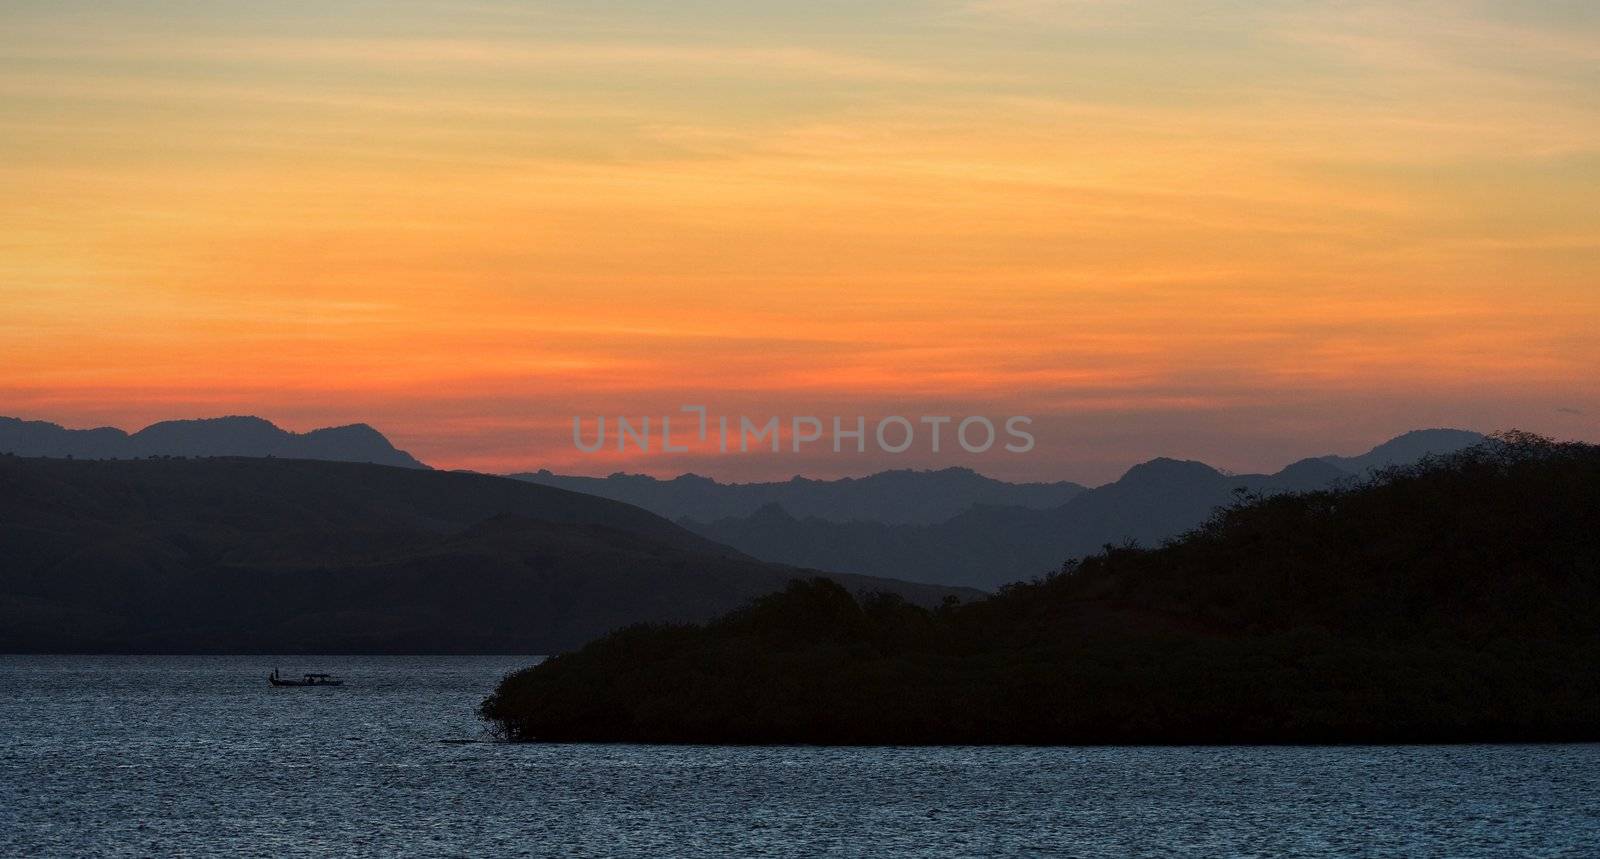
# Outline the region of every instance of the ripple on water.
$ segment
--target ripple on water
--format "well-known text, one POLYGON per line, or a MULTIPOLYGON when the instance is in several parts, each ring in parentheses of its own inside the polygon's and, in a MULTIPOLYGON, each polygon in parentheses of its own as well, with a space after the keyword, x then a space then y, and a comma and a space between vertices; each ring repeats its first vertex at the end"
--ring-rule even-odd
POLYGON ((471 711, 498 678, 532 657, 333 657, 272 660, 246 657, 0 657, 0 856, 220 853, 239 855, 634 855, 725 853, 756 856, 1095 855, 1342 856, 1360 852, 1454 856, 1600 855, 1600 746, 1204 748, 879 748, 532 746, 486 742, 471 711), (339 673, 352 681, 342 689, 270 690, 262 678, 273 665, 339 673))

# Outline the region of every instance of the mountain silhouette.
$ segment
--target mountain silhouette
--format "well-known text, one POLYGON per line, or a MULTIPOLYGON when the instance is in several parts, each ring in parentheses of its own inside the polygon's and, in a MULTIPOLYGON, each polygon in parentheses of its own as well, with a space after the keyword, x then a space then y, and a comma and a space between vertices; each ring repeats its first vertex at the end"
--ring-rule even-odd
POLYGON ((700 522, 684 517, 678 522, 702 535, 767 560, 814 568, 989 589, 1055 568, 1064 558, 1086 556, 1106 546, 1131 542, 1152 547, 1201 523, 1217 508, 1233 501, 1239 493, 1277 493, 1322 489, 1358 479, 1370 469, 1412 458, 1459 451, 1466 440, 1483 440, 1480 434, 1449 430, 1431 430, 1403 435, 1359 457, 1304 459, 1274 474, 1229 475, 1201 462, 1159 458, 1134 466, 1115 482, 1079 492, 1059 506, 1043 510, 1012 506, 976 505, 938 524, 892 524, 864 521, 839 522, 791 515, 791 511, 766 509, 759 515, 700 522))
MULTIPOLYGON (((591 742, 818 744, 1116 744, 1590 742, 1600 739, 1600 624, 1600 447, 1512 436, 1335 489, 1245 498, 1160 549, 1112 547, 986 599, 926 610, 889 595, 860 597, 823 579, 802 582, 702 627, 633 627, 506 677, 479 710, 497 733, 512 740, 591 742)), ((1204 477, 1192 465, 1168 460, 1123 478, 1135 487, 1147 478, 1204 477)))
POLYGON ((939 470, 890 470, 859 478, 821 480, 796 477, 788 481, 726 484, 690 473, 664 481, 649 476, 617 473, 605 478, 555 475, 547 470, 509 475, 535 483, 568 489, 634 504, 672 519, 685 518, 704 522, 749 515, 765 505, 776 504, 795 515, 839 522, 866 520, 891 524, 931 524, 948 519, 979 503, 1043 509, 1058 506, 1084 490, 1082 485, 1070 482, 1014 484, 989 478, 970 469, 953 467, 939 470))
POLYGON ((131 434, 109 427, 81 430, 67 429, 53 423, 0 417, 0 452, 23 456, 72 457, 80 459, 122 459, 155 456, 226 456, 273 457, 361 462, 415 468, 428 468, 405 451, 397 450, 380 432, 365 424, 318 429, 303 434, 286 431, 259 417, 230 416, 218 418, 162 421, 131 434))
POLYGON ((1361 476, 1386 467, 1411 464, 1428 455, 1447 455, 1483 442, 1484 436, 1478 433, 1455 429, 1426 429, 1410 431, 1381 444, 1364 454, 1354 457, 1327 456, 1321 459, 1347 472, 1361 476))
MULTIPOLYGON (((0 652, 554 652, 634 622, 702 620, 783 586, 797 571, 753 559, 631 505, 494 476, 325 461, 232 457, 99 460, 6 457, 0 463, 0 652)), ((847 587, 891 590, 930 604, 958 592, 945 588, 842 575, 847 587)))
MULTIPOLYGON (((1304 491, 1325 488, 1355 476, 1355 473, 1342 468, 1325 458, 1309 458, 1292 463, 1273 475, 1274 482, 1292 491, 1304 491)), ((1411 460, 1421 459, 1420 455, 1411 460)), ((1438 451, 1444 453, 1454 451, 1438 451)))

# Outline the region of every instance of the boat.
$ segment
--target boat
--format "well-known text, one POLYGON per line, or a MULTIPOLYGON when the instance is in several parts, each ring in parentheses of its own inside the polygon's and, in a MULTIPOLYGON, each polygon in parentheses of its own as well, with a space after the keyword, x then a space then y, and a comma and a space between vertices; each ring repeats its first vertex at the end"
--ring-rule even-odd
POLYGON ((274 687, 343 686, 344 681, 326 673, 306 673, 299 679, 283 678, 276 667, 268 677, 270 685, 274 687))

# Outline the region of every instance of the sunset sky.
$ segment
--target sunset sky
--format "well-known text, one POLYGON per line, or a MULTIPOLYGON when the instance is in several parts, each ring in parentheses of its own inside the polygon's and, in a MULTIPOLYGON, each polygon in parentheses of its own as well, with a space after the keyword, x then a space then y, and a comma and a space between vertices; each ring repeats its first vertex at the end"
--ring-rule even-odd
POLYGON ((366 421, 433 466, 497 470, 698 472, 726 479, 853 475, 888 467, 963 465, 1009 479, 1109 480, 1135 461, 1166 454, 1248 471, 1319 453, 1353 453, 1412 427, 1519 428, 1600 441, 1600 5, 1584 2, 1215 2, 1211 0, 811 0, 807 2, 95 2, 7 0, 0 24, 0 413, 78 427, 245 413, 297 430, 366 421), (571 444, 572 416, 673 414, 685 403, 733 416, 1032 415, 1037 447, 1027 454, 781 455, 581 455, 571 444))

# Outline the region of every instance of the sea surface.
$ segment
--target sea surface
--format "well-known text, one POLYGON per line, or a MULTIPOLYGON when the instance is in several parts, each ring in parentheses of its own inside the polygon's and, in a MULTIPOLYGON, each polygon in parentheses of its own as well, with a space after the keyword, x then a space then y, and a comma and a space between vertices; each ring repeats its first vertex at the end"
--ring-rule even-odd
POLYGON ((664 747, 629 745, 516 745, 487 742, 473 708, 503 674, 537 657, 0 657, 0 856, 345 855, 396 856, 1110 856, 1600 856, 1600 746, 977 748, 664 747), (343 688, 271 689, 264 678, 275 665, 288 674, 329 670, 348 679, 343 688))

